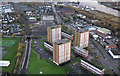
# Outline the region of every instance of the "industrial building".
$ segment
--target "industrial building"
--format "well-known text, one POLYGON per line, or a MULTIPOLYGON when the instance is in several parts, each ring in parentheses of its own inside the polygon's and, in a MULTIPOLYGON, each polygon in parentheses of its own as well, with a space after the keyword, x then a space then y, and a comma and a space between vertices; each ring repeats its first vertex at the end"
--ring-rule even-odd
POLYGON ((97 31, 101 32, 105 34, 111 34, 111 30, 104 28, 98 27, 97 31))
POLYGON ((60 40, 54 43, 53 46, 53 62, 57 64, 58 65, 59 65, 68 61, 70 61, 71 57, 71 41, 67 39, 63 39, 61 40, 60 40))
POLYGON ((110 50, 115 49, 118 47, 110 40, 102 41, 101 39, 100 43, 106 50, 110 50))
POLYGON ((106 40, 107 45, 105 45, 105 49, 107 50, 116 49, 118 47, 110 40, 106 40))
POLYGON ((68 39, 73 40, 73 35, 71 35, 65 32, 61 32, 61 34, 62 36, 67 38, 68 39))
POLYGON ((52 43, 57 41, 60 40, 61 40, 61 26, 59 25, 55 25, 57 26, 51 26, 47 28, 47 32, 48 42, 52 43))
POLYGON ((116 50, 110 50, 108 51, 110 55, 111 55, 113 59, 117 59, 120 58, 120 53, 116 50))
POLYGON ((80 46, 78 47, 83 48, 88 47, 89 39, 89 31, 88 30, 84 28, 80 28, 79 30, 75 31, 75 46, 80 46))
POLYGON ((88 58, 88 51, 84 49, 77 46, 74 48, 74 52, 79 55, 86 58, 87 56, 88 58))
POLYGON ((81 59, 80 65, 84 68, 95 74, 103 76, 101 75, 104 75, 104 71, 105 69, 100 68, 85 60, 81 59))
POLYGON ((51 52, 53 52, 53 45, 50 43, 46 41, 44 43, 44 47, 50 51, 51 52))
POLYGON ((109 35, 108 35, 96 30, 93 30, 93 32, 106 39, 108 39, 113 38, 109 35))

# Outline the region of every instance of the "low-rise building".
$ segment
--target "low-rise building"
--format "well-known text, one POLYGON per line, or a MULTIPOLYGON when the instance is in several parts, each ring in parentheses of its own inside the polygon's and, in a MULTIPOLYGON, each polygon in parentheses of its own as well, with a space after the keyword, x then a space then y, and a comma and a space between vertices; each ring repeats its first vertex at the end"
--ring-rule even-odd
POLYGON ((95 65, 85 60, 81 59, 80 65, 84 68, 95 74, 103 76, 104 74, 104 70, 106 69, 103 69, 99 67, 98 67, 95 65))
POLYGON ((117 49, 116 48, 118 47, 110 40, 108 40, 104 41, 100 40, 100 44, 107 50, 117 49))
POLYGON ((116 49, 118 47, 110 40, 106 40, 107 45, 105 45, 105 49, 108 50, 116 49))
POLYGON ((34 17, 30 17, 28 18, 29 22, 36 22, 38 20, 34 17))
POLYGON ((111 30, 104 28, 98 27, 97 31, 101 32, 105 34, 111 34, 111 30))
POLYGON ((67 38, 71 40, 73 40, 73 35, 69 34, 65 32, 61 32, 61 34, 62 36, 67 38))
POLYGON ((50 51, 51 52, 53 52, 53 45, 47 41, 44 42, 44 47, 50 51))
POLYGON ((120 53, 116 50, 110 50, 108 51, 110 55, 111 55, 113 59, 117 59, 120 58, 120 53))
POLYGON ((111 36, 103 33, 96 30, 93 30, 93 32, 106 39, 108 39, 113 38, 111 36))
POLYGON ((63 39, 61 40, 60 40, 54 43, 53 46, 53 62, 57 64, 58 65, 62 64, 63 63, 70 61, 71 57, 71 41, 67 39, 63 39))
POLYGON ((88 58, 88 51, 84 49, 77 46, 74 48, 74 52, 79 55, 86 58, 87 56, 88 58))

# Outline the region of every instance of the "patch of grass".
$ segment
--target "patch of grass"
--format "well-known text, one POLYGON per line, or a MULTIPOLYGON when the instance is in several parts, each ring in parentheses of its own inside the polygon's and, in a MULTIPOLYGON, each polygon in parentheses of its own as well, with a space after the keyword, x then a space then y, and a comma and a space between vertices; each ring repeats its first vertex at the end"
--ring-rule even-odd
POLYGON ((40 42, 45 42, 46 40, 47 39, 44 39, 40 40, 40 42))
MULTIPOLYGON (((22 38, 12 38, 4 37, 1 39, 8 41, 13 40, 17 43, 14 44, 10 47, 4 47, 6 48, 2 51, 8 51, 2 59, 3 60, 9 60, 10 62, 10 63, 9 67, 3 67, 2 70, 4 72, 12 72, 13 69, 16 61, 16 57, 18 45, 21 39, 22 38)), ((3 41, 3 43, 4 43, 4 42, 3 41)))
POLYGON ((2 46, 0 43, 0 47, 10 47, 16 43, 16 42, 17 41, 6 38, 2 38, 0 41, 2 40, 2 46))
POLYGON ((39 37, 32 37, 35 38, 47 38, 45 36, 41 36, 39 37))
POLYGON ((39 45, 43 48, 44 48, 44 44, 39 45))
POLYGON ((73 48, 72 50, 71 48, 71 52, 74 52, 73 48))
POLYGON ((77 61, 81 61, 81 58, 79 57, 76 58, 77 61))
POLYGON ((120 71, 120 66, 118 66, 118 70, 120 71))
POLYGON ((71 60, 72 59, 75 57, 71 56, 71 60))
MULTIPOLYGON (((64 74, 64 75, 68 73, 68 71, 65 66, 62 67, 58 66, 51 61, 49 60, 43 60, 45 59, 42 60, 38 59, 38 57, 36 53, 34 53, 34 50, 32 46, 31 53, 31 57, 29 66, 28 70, 28 74, 39 74, 41 70, 43 73, 44 74, 64 74)), ((32 45, 33 47, 33 44, 32 45)))

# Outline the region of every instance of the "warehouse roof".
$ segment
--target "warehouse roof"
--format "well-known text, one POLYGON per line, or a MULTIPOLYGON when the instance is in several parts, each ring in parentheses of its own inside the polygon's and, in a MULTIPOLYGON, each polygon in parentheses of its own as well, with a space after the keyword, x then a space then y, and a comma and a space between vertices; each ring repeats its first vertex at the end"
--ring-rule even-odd
POLYGON ((98 27, 98 30, 103 31, 105 33, 111 32, 109 31, 111 30, 104 28, 98 27))
POLYGON ((64 39, 60 40, 54 43, 58 45, 63 44, 67 42, 69 42, 71 41, 67 39, 64 39))

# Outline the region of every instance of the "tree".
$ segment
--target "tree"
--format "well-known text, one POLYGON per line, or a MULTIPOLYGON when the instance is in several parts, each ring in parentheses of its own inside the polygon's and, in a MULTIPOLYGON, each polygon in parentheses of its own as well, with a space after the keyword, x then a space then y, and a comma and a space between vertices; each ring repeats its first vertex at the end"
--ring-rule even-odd
POLYGON ((4 34, 0 33, 0 37, 4 36, 2 35, 4 34))
POLYGON ((118 70, 120 71, 120 66, 118 66, 118 70))
POLYGON ((24 48, 25 48, 25 45, 21 43, 21 47, 24 48))
POLYGON ((20 52, 22 49, 20 45, 18 48, 18 52, 20 52))
POLYGON ((19 51, 17 54, 17 57, 20 57, 21 55, 21 53, 19 51))

